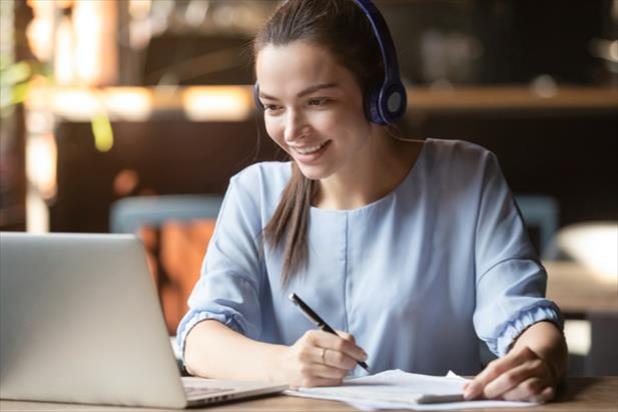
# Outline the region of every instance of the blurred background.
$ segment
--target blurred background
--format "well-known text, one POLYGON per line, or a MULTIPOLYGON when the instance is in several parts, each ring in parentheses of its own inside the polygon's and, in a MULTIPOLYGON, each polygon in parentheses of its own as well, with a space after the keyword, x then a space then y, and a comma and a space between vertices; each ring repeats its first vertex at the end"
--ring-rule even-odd
MULTIPOLYGON (((173 334, 199 270, 223 193, 232 175, 253 162, 286 158, 267 137, 251 99, 252 72, 251 39, 279 2, 267 0, 0 0, 1 106, 0 151, 0 230, 39 232, 134 232, 144 239, 169 330, 173 334)), ((549 274, 548 295, 566 312, 572 375, 618 374, 618 165, 618 0, 375 0, 392 30, 410 106, 400 128, 404 135, 420 138, 466 139, 495 151, 549 274)))

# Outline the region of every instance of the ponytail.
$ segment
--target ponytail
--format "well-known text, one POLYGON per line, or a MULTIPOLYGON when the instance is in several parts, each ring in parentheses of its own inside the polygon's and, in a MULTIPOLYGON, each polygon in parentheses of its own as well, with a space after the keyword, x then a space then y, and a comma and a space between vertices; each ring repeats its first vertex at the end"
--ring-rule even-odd
POLYGON ((285 285, 294 274, 306 267, 308 256, 307 234, 309 223, 309 213, 315 190, 315 182, 303 176, 295 162, 292 162, 292 175, 283 191, 280 201, 272 217, 264 229, 264 238, 273 249, 283 248, 282 284, 285 285))

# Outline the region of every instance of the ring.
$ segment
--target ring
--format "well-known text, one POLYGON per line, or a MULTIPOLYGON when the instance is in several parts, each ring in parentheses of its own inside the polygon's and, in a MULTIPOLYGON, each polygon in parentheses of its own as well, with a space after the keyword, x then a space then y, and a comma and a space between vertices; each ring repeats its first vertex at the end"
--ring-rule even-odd
POLYGON ((322 348, 322 352, 321 357, 323 365, 324 364, 326 364, 325 359, 326 348, 322 348))

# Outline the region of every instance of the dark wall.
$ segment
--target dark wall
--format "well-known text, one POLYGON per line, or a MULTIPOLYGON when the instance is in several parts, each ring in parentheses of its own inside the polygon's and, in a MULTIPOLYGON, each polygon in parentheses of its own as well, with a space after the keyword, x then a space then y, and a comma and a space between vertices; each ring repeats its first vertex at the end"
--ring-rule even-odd
MULTIPOLYGON (((412 84, 428 84, 439 79, 455 84, 481 84, 526 83, 543 74, 552 76, 558 83, 601 84, 611 82, 603 60, 594 56, 590 49, 591 43, 597 39, 615 39, 617 26, 611 19, 611 0, 436 0, 427 1, 407 0, 375 0, 390 28, 398 54, 402 76, 412 84)), ((187 24, 183 30, 169 31, 154 37, 144 52, 141 85, 169 84, 180 85, 213 84, 251 84, 253 77, 251 67, 251 33, 247 31, 240 33, 230 32, 206 35, 187 24)), ((278 2, 271 0, 255 0, 267 11, 271 11, 278 2)), ((175 22, 182 26, 181 20, 175 22)))
MULTIPOLYGON (((256 120, 228 123, 196 123, 179 120, 161 120, 147 123, 114 123, 115 142, 111 151, 106 153, 95 151, 89 123, 62 123, 58 130, 58 195, 51 207, 51 231, 108 231, 109 205, 121 195, 114 192, 114 180, 122 170, 134 170, 140 179, 128 195, 201 193, 224 193, 230 176, 258 160, 285 159, 284 155, 264 133, 259 139, 256 120)), ((469 140, 496 152, 506 177, 514 193, 552 195, 558 202, 561 210, 560 225, 582 221, 618 219, 618 174, 616 158, 618 151, 618 125, 616 111, 540 112, 474 111, 465 113, 447 112, 427 114, 412 120, 407 134, 411 136, 469 140)))
MULTIPOLYGON (((603 60, 595 57, 591 51, 591 43, 598 39, 615 39, 618 29, 611 19, 611 0, 441 0, 421 1, 399 0, 375 0, 390 27, 397 50, 403 76, 414 84, 426 84, 435 79, 423 68, 429 56, 422 48, 429 32, 434 33, 434 47, 446 50, 446 56, 436 57, 442 67, 447 66, 446 80, 455 84, 481 84, 526 83, 543 74, 551 75, 558 83, 593 84, 612 82, 603 60), (472 44, 474 50, 461 51, 472 44)), ((443 52, 433 50, 439 56, 443 52)))
POLYGON ((181 120, 168 120, 148 122, 114 122, 112 126, 115 138, 113 148, 108 152, 100 152, 95 149, 90 123, 61 123, 57 131, 58 149, 58 193, 50 208, 50 231, 104 232, 108 230, 108 217, 110 204, 121 197, 114 189, 114 182, 121 171, 134 171, 138 178, 137 186, 125 195, 188 194, 212 193, 224 194, 230 177, 248 165, 261 160, 283 158, 276 146, 268 138, 259 138, 255 121, 222 123, 212 122, 204 123, 181 120))
POLYGON ((491 150, 497 155, 504 173, 514 194, 545 194, 555 197, 560 207, 560 226, 586 220, 618 220, 618 128, 617 111, 602 112, 578 112, 558 114, 494 113, 440 114, 425 117, 414 133, 418 136, 468 140, 479 144, 491 150))

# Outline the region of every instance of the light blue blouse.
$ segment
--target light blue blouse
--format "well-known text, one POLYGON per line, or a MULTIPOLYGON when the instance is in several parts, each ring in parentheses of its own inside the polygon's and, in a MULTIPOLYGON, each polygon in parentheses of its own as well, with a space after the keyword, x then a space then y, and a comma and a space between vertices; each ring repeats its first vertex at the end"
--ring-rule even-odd
MULTIPOLYGON (((357 342, 368 354, 368 363, 373 373, 396 368, 415 373, 443 374, 450 370, 463 374, 474 374, 480 370, 479 337, 498 356, 505 354, 513 341, 526 327, 543 319, 563 326, 557 305, 544 298, 547 275, 529 241, 525 227, 494 155, 480 146, 461 141, 427 139, 412 170, 390 194, 361 208, 350 210, 328 210, 311 207, 309 230, 309 261, 305 271, 294 276, 285 289, 281 284, 282 255, 280 250, 273 250, 261 242, 261 233, 274 211, 291 172, 290 162, 269 162, 252 165, 231 179, 202 268, 202 274, 189 299, 189 310, 179 325, 177 337, 182 353, 187 332, 201 320, 215 319, 250 338, 271 343, 290 345, 313 326, 286 296, 294 291, 333 327, 353 334, 357 342)), ((358 366, 353 373, 363 373, 358 366)))

